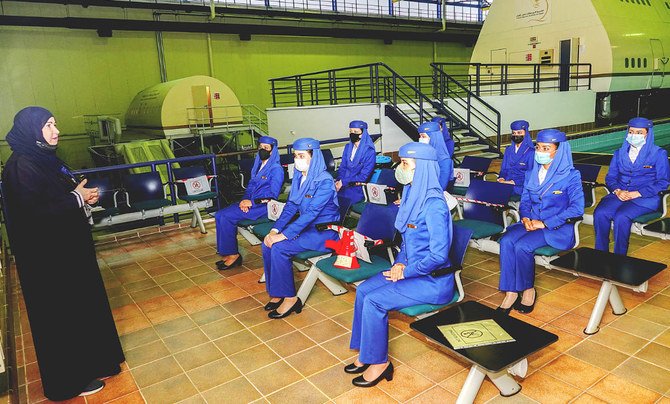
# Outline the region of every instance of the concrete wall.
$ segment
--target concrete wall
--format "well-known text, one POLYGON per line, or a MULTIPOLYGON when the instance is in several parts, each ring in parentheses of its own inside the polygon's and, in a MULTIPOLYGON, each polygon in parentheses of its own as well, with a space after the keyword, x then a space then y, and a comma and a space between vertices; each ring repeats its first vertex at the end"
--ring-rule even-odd
MULTIPOLYGON (((501 134, 510 133, 510 123, 521 118, 529 121, 532 130, 535 130, 595 122, 595 114, 596 92, 584 90, 583 91, 557 92, 551 92, 532 94, 519 94, 499 96, 483 96, 483 100, 501 113, 501 134)), ((451 108, 455 108, 460 115, 465 113, 463 108, 459 108, 455 103, 447 103, 451 108)), ((479 128, 484 127, 479 119, 472 118, 473 124, 479 128)), ((494 135, 491 131, 483 130, 488 135, 494 135)))
MULTIPOLYGON (((280 144, 289 144, 300 137, 311 137, 321 140, 327 140, 348 137, 348 124, 354 120, 362 120, 368 122, 368 131, 371 135, 382 133, 382 138, 376 142, 377 152, 386 152, 397 151, 400 146, 410 141, 409 137, 388 118, 384 114, 384 104, 352 104, 328 106, 273 108, 267 110, 269 129, 270 134, 278 139, 280 144)), ((336 157, 340 156, 344 144, 335 146, 328 146, 336 157)))

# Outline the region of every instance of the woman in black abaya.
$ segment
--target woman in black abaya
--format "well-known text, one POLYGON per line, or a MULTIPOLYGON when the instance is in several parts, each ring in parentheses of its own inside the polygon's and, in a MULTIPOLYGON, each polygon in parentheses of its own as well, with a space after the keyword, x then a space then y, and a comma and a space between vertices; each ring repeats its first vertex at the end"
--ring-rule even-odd
POLYGON ((55 153, 59 134, 53 115, 43 107, 27 107, 16 115, 13 126, 6 138, 13 152, 3 171, 3 191, 8 213, 7 219, 10 245, 14 255, 31 328, 45 396, 52 400, 62 400, 99 391, 105 384, 99 379, 118 374, 124 357, 98 265, 85 207, 98 201, 98 189, 84 187, 86 180, 78 183, 55 153))

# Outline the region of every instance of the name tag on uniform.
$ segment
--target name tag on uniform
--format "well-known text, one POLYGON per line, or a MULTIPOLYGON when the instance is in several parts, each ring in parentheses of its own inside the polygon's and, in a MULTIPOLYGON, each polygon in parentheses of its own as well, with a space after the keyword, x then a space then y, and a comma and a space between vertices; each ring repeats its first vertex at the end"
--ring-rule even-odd
POLYGON ((519 165, 524 166, 527 164, 523 162, 520 162, 519 165))
POLYGON ((313 196, 309 194, 307 194, 306 193, 305 198, 312 198, 313 196))
POLYGON ((407 227, 412 229, 416 229, 418 227, 415 225, 411 224, 407 224, 407 227))
POLYGON ((553 194, 558 195, 563 193, 562 191, 558 190, 554 191, 553 190, 553 194))
POLYGON ((645 168, 650 169, 648 168, 652 168, 654 167, 650 165, 646 165, 642 167, 645 168))
POLYGON ((261 176, 261 179, 265 180, 266 178, 267 180, 267 176, 261 176))

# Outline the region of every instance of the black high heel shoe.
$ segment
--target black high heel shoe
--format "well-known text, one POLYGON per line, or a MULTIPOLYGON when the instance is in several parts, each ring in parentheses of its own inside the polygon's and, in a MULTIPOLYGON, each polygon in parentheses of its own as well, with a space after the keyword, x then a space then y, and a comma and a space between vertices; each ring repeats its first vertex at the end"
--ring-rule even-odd
POLYGON ((371 365, 367 364, 363 364, 362 366, 358 366, 354 363, 351 364, 347 365, 346 365, 344 369, 345 373, 352 374, 359 374, 364 372, 371 365))
POLYGON ((300 298, 298 298, 291 308, 290 308, 284 313, 279 313, 276 308, 272 311, 268 313, 268 317, 272 319, 280 319, 284 318, 288 316, 293 312, 297 314, 301 312, 303 307, 302 303, 300 298))
POLYGON ((512 309, 517 309, 517 307, 521 300, 521 294, 519 293, 517 294, 517 298, 515 301, 511 306, 507 308, 503 308, 499 306, 496 310, 496 311, 506 315, 509 315, 512 309))
POLYGON ((281 298, 279 301, 275 302, 270 302, 265 305, 264 308, 265 311, 272 311, 277 309, 282 303, 284 299, 285 298, 281 298))
POLYGON ((363 375, 357 377, 352 380, 353 385, 360 387, 373 387, 377 385, 383 378, 390 382, 393 378, 394 369, 393 365, 390 361, 389 364, 385 370, 373 381, 368 381, 364 379, 363 375))
POLYGON ((532 304, 530 305, 525 305, 521 303, 521 299, 518 299, 518 304, 514 304, 516 305, 515 309, 519 312, 524 314, 528 314, 532 312, 534 309, 535 304, 537 300, 537 292, 535 288, 533 288, 534 292, 534 299, 532 304))
POLYGON ((242 257, 240 254, 237 259, 232 263, 230 265, 226 265, 223 260, 217 261, 216 264, 218 270, 225 270, 238 266, 242 265, 242 257))

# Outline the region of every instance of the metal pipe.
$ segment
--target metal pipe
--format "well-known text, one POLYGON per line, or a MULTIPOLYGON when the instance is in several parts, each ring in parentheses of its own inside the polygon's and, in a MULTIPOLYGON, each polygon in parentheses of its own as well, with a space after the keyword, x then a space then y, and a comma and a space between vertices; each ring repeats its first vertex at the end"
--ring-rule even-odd
MULTIPOLYGON (((158 61, 159 65, 160 76, 161 82, 167 82, 167 73, 164 52, 164 47, 163 40, 162 31, 155 31, 158 61)), ((160 20, 160 16, 158 13, 154 13, 154 21, 159 22, 160 20)))
POLYGON ((207 37, 206 35, 207 41, 208 58, 209 64, 209 75, 214 78, 214 66, 213 53, 211 35, 210 33, 207 33, 207 37))

